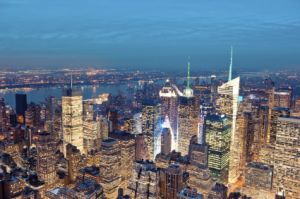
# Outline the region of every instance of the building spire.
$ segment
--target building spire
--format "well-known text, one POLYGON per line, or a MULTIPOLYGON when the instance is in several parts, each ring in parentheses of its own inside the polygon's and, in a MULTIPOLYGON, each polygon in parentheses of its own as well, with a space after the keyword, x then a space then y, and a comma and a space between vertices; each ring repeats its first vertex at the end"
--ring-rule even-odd
POLYGON ((187 88, 190 88, 190 57, 188 57, 188 66, 187 71, 188 69, 187 74, 187 88))
POLYGON ((71 71, 71 79, 70 86, 72 90, 73 84, 73 75, 71 71))
POLYGON ((229 70, 228 81, 231 81, 232 79, 232 68, 233 54, 233 48, 231 45, 231 52, 230 63, 229 70))

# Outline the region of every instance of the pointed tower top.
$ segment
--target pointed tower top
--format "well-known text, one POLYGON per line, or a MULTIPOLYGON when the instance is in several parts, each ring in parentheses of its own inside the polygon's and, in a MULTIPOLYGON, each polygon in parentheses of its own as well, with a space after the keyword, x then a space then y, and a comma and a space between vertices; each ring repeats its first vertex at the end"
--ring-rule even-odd
POLYGON ((230 63, 229 70, 228 81, 231 81, 232 79, 232 69, 233 55, 233 48, 231 45, 231 52, 230 63))
POLYGON ((187 85, 185 89, 184 90, 184 95, 187 97, 192 97, 193 95, 193 91, 190 86, 190 57, 188 57, 188 66, 187 71, 188 69, 187 74, 187 85))
POLYGON ((71 76, 70 87, 72 90, 73 84, 73 76, 71 71, 71 76))
POLYGON ((188 58, 188 62, 187 75, 187 88, 190 88, 190 55, 188 58))

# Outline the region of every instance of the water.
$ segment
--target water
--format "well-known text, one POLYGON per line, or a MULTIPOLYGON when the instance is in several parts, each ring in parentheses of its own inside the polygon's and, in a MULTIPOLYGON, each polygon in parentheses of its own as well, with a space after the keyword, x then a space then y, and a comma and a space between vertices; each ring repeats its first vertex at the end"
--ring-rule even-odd
MULTIPOLYGON (((2 97, 5 99, 5 103, 13 107, 15 107, 15 94, 18 93, 23 93, 27 94, 27 102, 30 103, 30 102, 39 103, 44 101, 46 97, 51 96, 53 96, 57 98, 57 99, 61 99, 64 87, 43 87, 45 88, 23 89, 18 89, 0 90, 0 97, 2 97)), ((80 90, 81 90, 83 97, 83 99, 89 99, 103 93, 109 93, 113 95, 115 95, 121 92, 121 93, 126 94, 128 91, 128 84, 104 84, 106 85, 96 86, 91 86, 91 85, 75 87, 80 90)))

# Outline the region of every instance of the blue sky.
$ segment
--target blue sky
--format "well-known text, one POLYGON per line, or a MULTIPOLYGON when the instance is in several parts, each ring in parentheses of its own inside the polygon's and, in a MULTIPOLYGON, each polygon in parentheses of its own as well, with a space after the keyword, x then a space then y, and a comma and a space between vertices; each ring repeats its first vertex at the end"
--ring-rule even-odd
POLYGON ((249 70, 284 68, 300 68, 300 0, 256 0, 252 1, 240 0, 223 1, 209 0, 191 0, 187 1, 177 0, 81 0, 0 0, 0 66, 14 67, 19 66, 51 67, 70 66, 92 66, 131 67, 145 69, 179 70, 185 68, 187 57, 191 56, 192 70, 225 69, 229 63, 230 45, 234 46, 234 68, 249 70))

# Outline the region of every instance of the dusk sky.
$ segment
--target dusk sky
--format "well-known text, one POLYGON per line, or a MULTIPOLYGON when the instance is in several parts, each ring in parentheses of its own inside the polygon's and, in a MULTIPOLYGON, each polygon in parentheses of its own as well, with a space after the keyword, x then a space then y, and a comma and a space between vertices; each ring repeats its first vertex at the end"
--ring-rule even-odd
POLYGON ((144 69, 178 70, 186 68, 187 56, 191 56, 192 70, 228 69, 230 46, 234 46, 234 69, 247 70, 289 68, 300 68, 300 0, 257 0, 253 1, 239 0, 228 1, 204 0, 191 0, 187 1, 179 0, 80 0, 0 0, 0 66, 11 67, 23 66, 46 67, 85 66, 105 66, 125 68, 130 67, 144 69))

